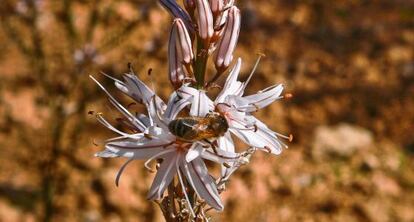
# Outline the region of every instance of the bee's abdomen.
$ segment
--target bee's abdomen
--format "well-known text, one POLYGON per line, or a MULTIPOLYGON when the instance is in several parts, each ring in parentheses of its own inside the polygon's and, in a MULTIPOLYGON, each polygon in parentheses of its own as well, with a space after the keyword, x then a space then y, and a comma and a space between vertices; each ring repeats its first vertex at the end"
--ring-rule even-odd
POLYGON ((181 119, 177 119, 170 122, 168 126, 170 132, 176 136, 185 140, 192 140, 197 136, 197 132, 193 129, 193 126, 197 124, 197 121, 191 118, 183 118, 181 119))

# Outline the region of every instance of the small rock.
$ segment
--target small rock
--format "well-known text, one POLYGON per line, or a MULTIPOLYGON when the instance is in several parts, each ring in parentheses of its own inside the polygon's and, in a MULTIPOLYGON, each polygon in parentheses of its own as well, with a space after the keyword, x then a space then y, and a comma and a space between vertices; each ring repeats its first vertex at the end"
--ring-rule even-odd
POLYGON ((387 195, 395 196, 399 196, 401 193, 401 189, 397 182, 392 178, 387 176, 382 173, 375 173, 373 176, 372 180, 375 185, 379 191, 381 193, 387 195))
POLYGON ((321 126, 316 129, 314 138, 313 147, 313 155, 317 158, 327 155, 334 155, 344 157, 348 157, 352 155, 355 151, 369 147, 373 144, 373 136, 371 132, 365 129, 360 127, 343 123, 334 127, 326 126, 321 126))

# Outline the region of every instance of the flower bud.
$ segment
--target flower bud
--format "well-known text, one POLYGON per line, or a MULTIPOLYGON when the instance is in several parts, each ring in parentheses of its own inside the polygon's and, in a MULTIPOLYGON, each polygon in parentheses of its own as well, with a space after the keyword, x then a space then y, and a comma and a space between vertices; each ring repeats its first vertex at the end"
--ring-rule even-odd
POLYGON ((168 55, 169 65, 169 74, 170 80, 172 84, 175 88, 179 88, 181 85, 183 80, 188 77, 188 76, 184 69, 184 65, 191 63, 194 57, 191 40, 183 21, 180 19, 175 19, 172 27, 170 35, 168 52, 169 56, 168 55))
POLYGON ((189 31, 193 32, 193 27, 192 25, 190 16, 180 7, 176 1, 177 0, 159 0, 160 4, 166 9, 176 18, 178 18, 182 19, 186 26, 189 31))
POLYGON ((191 63, 194 57, 193 51, 192 48, 192 44, 190 36, 182 20, 180 19, 175 19, 173 23, 173 28, 171 29, 175 29, 174 33, 176 36, 176 44, 175 42, 177 52, 182 63, 189 64, 191 63))
POLYGON ((241 18, 239 9, 235 6, 233 6, 229 9, 229 13, 227 17, 227 21, 223 30, 222 36, 217 45, 216 52, 214 59, 215 65, 217 70, 221 70, 222 71, 226 69, 230 64, 233 58, 233 53, 238 40, 239 33, 240 29, 240 22, 241 18))
POLYGON ((184 5, 187 11, 192 12, 193 12, 196 6, 195 4, 195 0, 184 0, 183 3, 184 1, 184 5))
POLYGON ((210 6, 212 13, 216 16, 218 15, 223 11, 224 7, 224 0, 209 0, 210 6))
POLYGON ((207 40, 211 38, 214 32, 213 25, 213 18, 211 10, 207 0, 196 0, 197 12, 197 22, 199 35, 203 40, 207 40))

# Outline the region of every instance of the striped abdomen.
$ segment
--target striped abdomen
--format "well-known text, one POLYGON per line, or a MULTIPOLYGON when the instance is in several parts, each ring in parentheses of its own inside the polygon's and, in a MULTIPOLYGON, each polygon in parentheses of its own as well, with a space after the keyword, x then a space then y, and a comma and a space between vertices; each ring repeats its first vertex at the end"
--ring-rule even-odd
POLYGON ((192 141, 197 140, 198 136, 198 132, 196 128, 199 123, 198 119, 192 118, 180 118, 170 122, 168 126, 171 133, 180 138, 185 140, 192 141))

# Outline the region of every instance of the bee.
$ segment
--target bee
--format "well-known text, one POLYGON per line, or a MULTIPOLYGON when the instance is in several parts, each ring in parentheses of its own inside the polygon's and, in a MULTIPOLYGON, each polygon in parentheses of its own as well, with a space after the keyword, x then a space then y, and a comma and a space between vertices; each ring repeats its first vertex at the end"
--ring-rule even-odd
POLYGON ((227 120, 220 114, 215 112, 211 112, 206 115, 206 117, 184 117, 178 118, 170 122, 168 125, 169 131, 179 139, 187 142, 204 141, 208 142, 210 138, 213 139, 224 135, 227 131, 229 127, 227 120))

